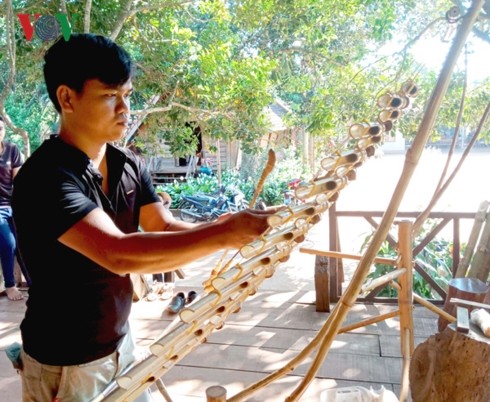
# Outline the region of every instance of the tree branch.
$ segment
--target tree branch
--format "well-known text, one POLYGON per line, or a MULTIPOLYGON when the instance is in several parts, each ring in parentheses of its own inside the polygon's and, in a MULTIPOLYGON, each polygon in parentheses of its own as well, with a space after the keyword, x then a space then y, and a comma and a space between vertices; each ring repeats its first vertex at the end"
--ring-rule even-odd
POLYGON ((90 31, 91 16, 91 12, 92 0, 86 0, 84 15, 84 25, 83 32, 85 33, 89 33, 90 31))

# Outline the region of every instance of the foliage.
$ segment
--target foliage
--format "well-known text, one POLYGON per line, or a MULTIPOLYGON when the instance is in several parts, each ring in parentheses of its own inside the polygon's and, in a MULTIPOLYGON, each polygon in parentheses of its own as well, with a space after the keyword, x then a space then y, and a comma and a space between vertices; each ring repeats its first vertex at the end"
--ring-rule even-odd
POLYGON ((220 187, 227 189, 229 189, 234 186, 241 188, 241 184, 236 171, 226 171, 222 173, 221 187, 219 183, 218 177, 214 175, 200 174, 196 177, 192 177, 185 180, 175 180, 171 183, 157 186, 156 191, 166 191, 172 198, 172 203, 171 208, 177 208, 183 195, 208 194, 215 194, 219 192, 220 187))
MULTIPOLYGON (((444 14, 453 3, 448 0, 429 2, 373 0, 253 0, 233 1, 209 0, 171 3, 161 0, 146 2, 107 0, 93 0, 86 16, 86 2, 40 2, 36 0, 14 0, 0 2, 0 112, 7 113, 17 125, 28 131, 32 151, 56 125, 56 117, 42 86, 42 59, 45 49, 52 44, 36 37, 27 42, 15 13, 33 14, 52 15, 58 12, 67 13, 74 32, 84 32, 84 22, 88 20, 90 32, 111 36, 131 53, 138 65, 132 106, 135 111, 149 113, 145 119, 145 135, 138 139, 138 146, 150 155, 158 155, 164 141, 175 156, 190 154, 194 144, 186 124, 198 125, 204 136, 214 139, 235 139, 240 141, 243 150, 253 156, 260 149, 259 139, 269 131, 264 109, 277 97, 288 103, 291 111, 284 119, 288 125, 299 127, 320 138, 319 144, 327 137, 338 141, 352 122, 376 117, 375 100, 380 91, 391 89, 407 77, 412 77, 418 69, 409 53, 411 41, 433 20, 440 20, 428 34, 435 35, 448 30, 444 14), (384 45, 392 48, 388 55, 380 53, 384 45), (9 45, 7 33, 13 35, 15 47, 9 45), (13 74, 13 86, 8 88, 9 74, 13 74), (403 38, 403 44, 395 42, 395 38, 403 38)), ((472 99, 467 106, 479 111, 488 98, 488 83, 482 83, 481 91, 471 92, 472 99)), ((400 122, 405 136, 414 136, 422 107, 400 122)), ((479 22, 479 37, 488 37, 488 17, 479 22)), ((435 81, 428 81, 421 86, 430 89, 435 81)))
MULTIPOLYGON (((448 289, 450 279, 452 279, 452 253, 453 247, 452 243, 443 238, 436 237, 416 256, 415 260, 436 283, 444 289, 448 289)), ((414 269, 413 272, 413 291, 420 296, 430 299, 439 298, 438 294, 434 292, 431 287, 423 277, 414 269)), ((375 279, 393 271, 393 266, 376 262, 367 277, 371 279, 375 279)), ((393 258, 397 258, 397 250, 386 241, 382 245, 378 253, 378 257, 393 258)), ((428 220, 424 225, 420 233, 415 240, 415 244, 418 244, 436 224, 428 220)), ((396 297, 397 293, 396 289, 386 285, 377 295, 381 297, 396 297)), ((373 235, 373 233, 366 237, 361 248, 361 251, 365 250, 373 235)), ((463 253, 466 245, 462 245, 463 253)))
MULTIPOLYGON (((283 203, 284 199, 284 193, 288 188, 287 183, 293 179, 310 179, 313 173, 308 169, 308 165, 301 156, 298 149, 291 147, 286 149, 276 152, 276 163, 274 169, 267 178, 262 192, 260 197, 264 201, 266 205, 278 205, 283 203)), ((266 163, 267 159, 268 150, 263 150, 263 152, 253 156, 245 155, 244 156, 240 173, 242 178, 249 183, 255 183, 258 179, 266 163)), ((250 200, 255 190, 255 185, 247 188, 246 196, 250 195, 250 200)))
MULTIPOLYGON (((288 182, 296 178, 303 178, 310 177, 311 173, 305 170, 304 165, 292 149, 288 149, 281 155, 273 171, 266 181, 260 196, 261 200, 267 205, 281 205, 284 201, 284 193, 288 188, 288 182)), ((255 191, 256 185, 258 178, 257 172, 260 172, 265 164, 266 158, 265 153, 255 158, 246 158, 248 162, 244 162, 241 170, 226 170, 222 172, 221 179, 221 186, 226 189, 230 189, 236 187, 242 191, 247 201, 251 200, 255 191)), ((207 194, 217 193, 220 187, 220 183, 217 176, 204 174, 200 174, 197 178, 189 178, 185 180, 174 180, 172 183, 158 186, 156 191, 166 191, 172 198, 172 208, 176 208, 180 201, 182 195, 207 194)))

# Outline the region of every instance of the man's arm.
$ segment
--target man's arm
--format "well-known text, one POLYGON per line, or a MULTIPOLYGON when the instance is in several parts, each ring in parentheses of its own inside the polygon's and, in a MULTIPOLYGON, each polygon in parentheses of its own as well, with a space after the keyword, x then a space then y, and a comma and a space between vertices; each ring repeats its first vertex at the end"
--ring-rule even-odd
POLYGON ((164 231, 180 231, 194 228, 202 224, 199 224, 186 222, 176 219, 168 209, 164 207, 161 202, 157 202, 146 205, 141 208, 139 224, 142 229, 147 232, 164 231))
MULTIPOLYGON (((84 255, 112 272, 119 274, 134 273, 158 273, 174 270, 176 266, 182 266, 202 257, 216 252, 221 249, 238 248, 256 239, 269 227, 266 218, 276 211, 261 211, 249 210, 241 211, 215 222, 204 225, 196 225, 190 229, 173 232, 172 227, 174 221, 168 217, 166 231, 149 231, 126 234, 120 231, 107 214, 101 208, 96 208, 60 236, 58 240, 65 245, 84 255)), ((154 203, 142 208, 143 229, 158 227, 156 222, 152 227, 150 211, 154 208, 161 209, 154 203)), ((152 216, 157 223, 159 218, 158 214, 152 216)))

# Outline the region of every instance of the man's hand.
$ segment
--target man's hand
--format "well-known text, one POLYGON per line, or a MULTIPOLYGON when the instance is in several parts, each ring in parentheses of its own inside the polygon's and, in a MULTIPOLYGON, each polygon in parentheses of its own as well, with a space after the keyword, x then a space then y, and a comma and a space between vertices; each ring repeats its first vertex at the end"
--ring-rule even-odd
POLYGON ((216 223, 227 226, 227 232, 231 238, 227 239, 232 243, 231 247, 235 248, 239 248, 255 240, 266 231, 270 227, 267 219, 278 211, 283 207, 274 207, 267 210, 246 209, 235 213, 226 213, 219 217, 216 223))

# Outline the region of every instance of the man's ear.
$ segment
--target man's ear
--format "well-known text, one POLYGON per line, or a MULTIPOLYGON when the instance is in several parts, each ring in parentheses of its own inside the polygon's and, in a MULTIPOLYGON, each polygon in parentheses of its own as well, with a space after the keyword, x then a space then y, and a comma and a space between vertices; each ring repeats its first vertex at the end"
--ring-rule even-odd
POLYGON ((74 91, 72 89, 65 85, 60 85, 57 90, 56 93, 58 101, 62 110, 66 112, 70 112, 73 111, 73 107, 71 102, 74 95, 74 91))

